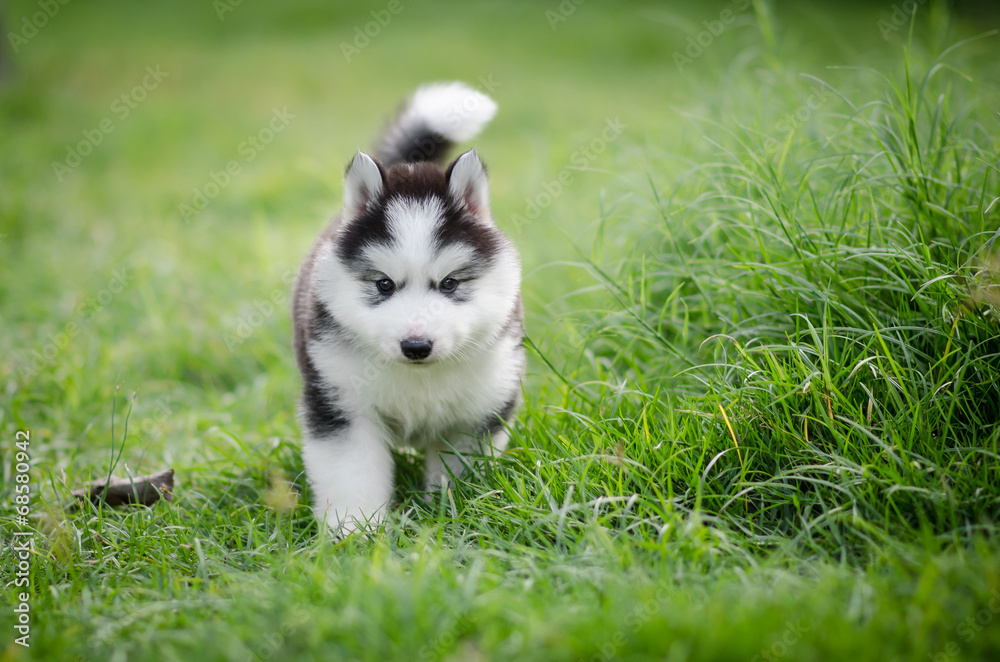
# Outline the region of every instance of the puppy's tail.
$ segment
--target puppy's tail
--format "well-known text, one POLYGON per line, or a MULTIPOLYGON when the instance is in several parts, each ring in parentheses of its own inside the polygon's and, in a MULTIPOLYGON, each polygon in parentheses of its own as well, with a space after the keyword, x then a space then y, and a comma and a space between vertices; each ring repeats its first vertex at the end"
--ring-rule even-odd
POLYGON ((394 119, 389 122, 377 144, 376 155, 386 168, 396 162, 415 162, 422 161, 441 162, 454 144, 474 138, 496 113, 497 105, 491 98, 461 82, 443 82, 424 85, 417 89, 411 97, 404 102, 394 119))

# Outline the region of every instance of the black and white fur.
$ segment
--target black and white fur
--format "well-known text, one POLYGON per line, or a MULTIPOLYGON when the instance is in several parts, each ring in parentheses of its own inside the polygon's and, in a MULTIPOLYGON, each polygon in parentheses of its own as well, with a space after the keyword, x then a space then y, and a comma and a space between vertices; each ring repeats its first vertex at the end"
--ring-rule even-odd
POLYGON ((294 348, 304 384, 299 412, 304 432, 303 454, 317 518, 344 535, 383 520, 393 489, 392 446, 407 446, 426 450, 426 485, 432 490, 463 470, 462 453, 504 449, 507 443, 506 426, 518 404, 524 366, 519 254, 491 218, 487 174, 475 150, 464 153, 443 170, 439 164, 452 143, 473 138, 493 116, 497 105, 488 97, 458 82, 423 86, 405 103, 378 143, 375 159, 359 151, 346 171, 343 210, 328 224, 301 265, 293 296, 294 348))

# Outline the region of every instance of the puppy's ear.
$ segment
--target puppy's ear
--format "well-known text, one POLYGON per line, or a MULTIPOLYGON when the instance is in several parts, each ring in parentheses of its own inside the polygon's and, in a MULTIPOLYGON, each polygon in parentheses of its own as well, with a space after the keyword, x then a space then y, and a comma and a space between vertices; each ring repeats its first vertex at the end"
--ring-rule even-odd
POLYGON ((364 209, 366 205, 382 193, 384 186, 384 173, 380 165, 373 159, 365 153, 358 151, 347 170, 344 189, 344 214, 347 219, 357 216, 364 209))
POLYGON ((463 202, 475 216, 486 222, 491 222, 489 203, 489 184, 485 167, 474 148, 460 156, 448 167, 446 174, 450 194, 456 201, 463 202))

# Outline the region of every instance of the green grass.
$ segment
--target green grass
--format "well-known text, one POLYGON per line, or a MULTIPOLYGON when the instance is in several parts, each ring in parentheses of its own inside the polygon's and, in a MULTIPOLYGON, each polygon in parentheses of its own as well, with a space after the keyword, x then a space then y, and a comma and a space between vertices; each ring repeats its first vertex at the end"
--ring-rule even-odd
MULTIPOLYGON (((930 2, 882 39, 893 5, 753 2, 679 72, 674 55, 733 2, 660 7, 639 3, 584 3, 552 30, 543 4, 451 5, 410 2, 348 63, 339 46, 386 4, 242 3, 220 21, 211 4, 68 3, 10 59, 0 87, 0 439, 3 556, 0 659, 733 660, 988 660, 1000 654, 1000 257, 1000 165, 995 10, 930 2), (531 366, 510 450, 426 503, 418 492, 420 458, 401 453, 396 506, 379 535, 331 541, 310 517, 294 412, 299 383, 291 353, 287 278, 339 202, 342 165, 377 133, 381 118, 418 82, 451 79, 493 82, 501 113, 475 145, 490 166, 494 215, 522 250, 531 366), (31 430, 31 648, 15 645, 14 501, 17 430, 31 430), (175 500, 149 508, 71 508, 70 491, 112 467, 119 474, 177 469, 175 500), (107 117, 115 128, 60 182, 51 165, 107 117), (240 171, 190 223, 179 210, 233 159, 240 171), (285 107, 294 117, 251 161, 239 145, 285 107), (149 65, 169 74, 123 119, 111 104, 142 81, 149 65), (595 145, 611 119, 623 133, 595 145)), ((17 31, 37 4, 6 6, 5 31, 17 31)))

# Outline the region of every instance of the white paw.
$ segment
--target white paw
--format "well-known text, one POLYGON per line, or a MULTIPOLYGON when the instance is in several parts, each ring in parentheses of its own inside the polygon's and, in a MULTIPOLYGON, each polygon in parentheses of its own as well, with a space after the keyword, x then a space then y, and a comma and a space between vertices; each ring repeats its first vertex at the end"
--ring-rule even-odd
POLYGON ((349 510, 346 514, 338 516, 338 511, 332 508, 327 509, 317 508, 313 511, 317 519, 321 524, 325 524, 336 539, 343 539, 356 534, 375 535, 385 520, 384 509, 378 509, 370 515, 366 515, 356 508, 353 513, 349 510))

